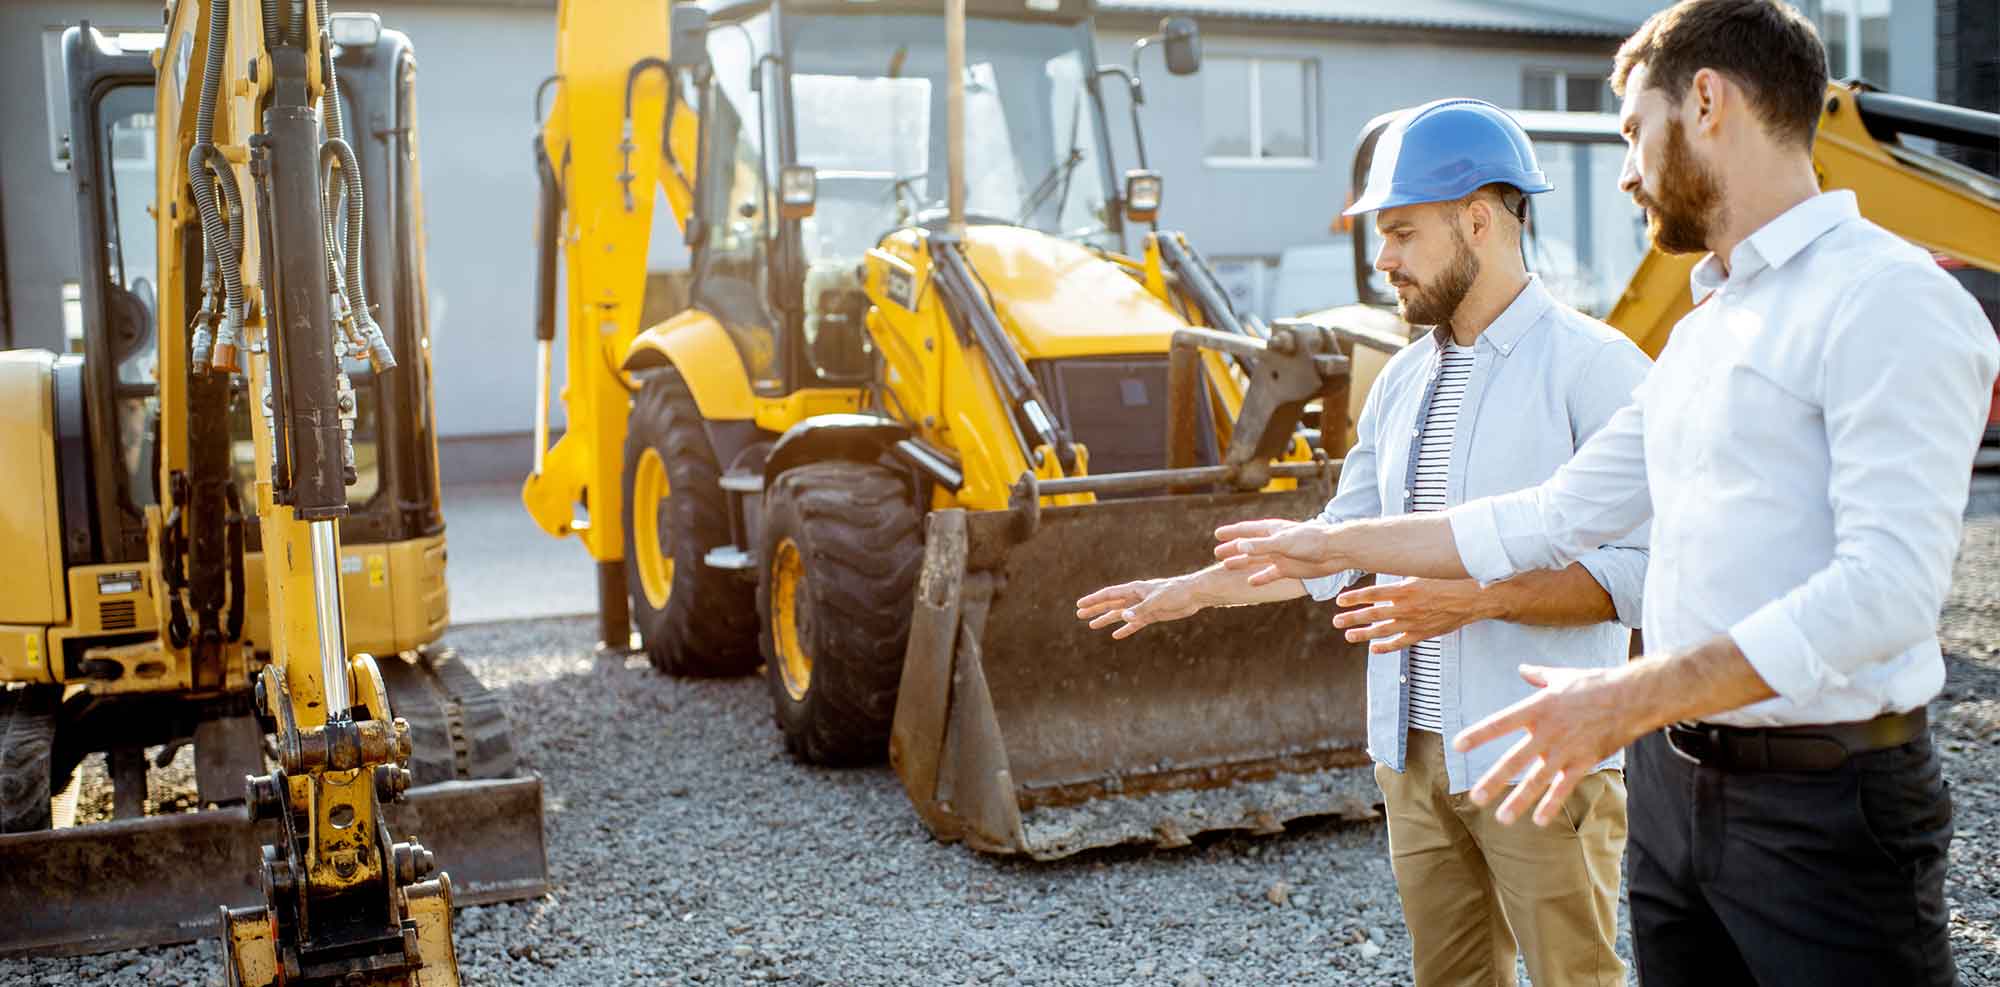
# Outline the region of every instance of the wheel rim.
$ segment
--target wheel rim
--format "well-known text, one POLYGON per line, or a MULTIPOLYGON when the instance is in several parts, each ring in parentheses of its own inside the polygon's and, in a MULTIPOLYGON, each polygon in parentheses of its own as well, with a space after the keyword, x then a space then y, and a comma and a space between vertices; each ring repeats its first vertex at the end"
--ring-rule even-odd
POLYGON ((671 492, 671 486, 664 462, 657 450, 649 447, 642 454, 636 466, 632 497, 635 560, 640 578, 641 590, 651 608, 657 610, 664 608, 671 592, 675 565, 671 549, 665 542, 667 527, 663 522, 671 492))
POLYGON ((771 607, 772 639, 777 653, 779 674, 786 692, 793 701, 802 701, 810 689, 813 664, 811 656, 802 645, 799 630, 799 590, 804 581, 803 565, 797 543, 787 536, 774 549, 772 565, 771 607))

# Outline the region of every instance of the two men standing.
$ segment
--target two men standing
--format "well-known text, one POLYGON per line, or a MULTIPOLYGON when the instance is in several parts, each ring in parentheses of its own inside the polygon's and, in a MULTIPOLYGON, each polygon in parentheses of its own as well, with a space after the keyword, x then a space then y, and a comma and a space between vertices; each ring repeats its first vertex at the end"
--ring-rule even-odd
MULTIPOLYGON (((1922 252, 1860 217, 1853 192, 1820 192, 1810 154, 1826 85, 1825 52, 1810 22, 1779 0, 1685 0, 1651 18, 1618 52, 1614 81, 1629 149, 1621 185, 1645 208, 1653 241, 1667 252, 1707 251, 1691 280, 1696 305, 1625 406, 1576 434, 1575 457, 1526 489, 1451 491, 1453 483, 1483 482, 1479 447, 1516 409, 1474 408, 1476 431, 1455 436, 1445 511, 1398 511, 1418 502, 1386 495, 1377 520, 1340 510, 1350 477, 1323 517, 1307 522, 1251 521, 1218 530, 1220 567, 1158 585, 1114 587, 1085 598, 1078 610, 1125 632, 1203 604, 1259 602, 1359 570, 1451 581, 1473 577, 1482 590, 1414 591, 1364 620, 1388 617, 1433 637, 1457 608, 1432 601, 1480 599, 1535 571, 1561 577, 1651 522, 1643 611, 1647 658, 1589 664, 1551 646, 1470 652, 1442 665, 1442 692, 1467 697, 1481 675, 1524 660, 1519 677, 1536 689, 1450 738, 1454 752, 1494 750, 1468 799, 1494 831, 1526 814, 1554 833, 1578 825, 1578 793, 1594 804, 1607 761, 1630 746, 1630 898, 1638 972, 1646 984, 1955 983, 1942 889, 1952 810, 1924 714, 1944 679, 1936 632, 2000 348, 1975 302, 1922 252)), ((1396 867, 1418 954, 1418 983, 1427 983, 1425 925, 1433 891, 1408 885, 1396 867)), ((1371 733, 1387 800, 1400 800, 1413 771, 1371 733)), ((1512 370, 1501 316, 1485 327, 1502 353, 1484 366, 1496 383, 1512 370)), ((1362 418, 1364 431, 1396 408, 1387 371, 1362 418)), ((1379 688, 1371 667, 1371 714, 1416 692, 1379 688)), ((1502 910, 1533 963, 1537 950, 1501 898, 1502 910)), ((1438 313, 1456 331, 1479 312, 1438 313)), ((1399 857, 1397 807, 1391 805, 1390 844, 1399 857)), ((1456 889, 1461 898, 1489 892, 1475 880, 1456 889)), ((1387 237, 1383 267, 1399 262, 1387 237)), ((1380 463, 1362 480, 1381 485, 1380 463)))

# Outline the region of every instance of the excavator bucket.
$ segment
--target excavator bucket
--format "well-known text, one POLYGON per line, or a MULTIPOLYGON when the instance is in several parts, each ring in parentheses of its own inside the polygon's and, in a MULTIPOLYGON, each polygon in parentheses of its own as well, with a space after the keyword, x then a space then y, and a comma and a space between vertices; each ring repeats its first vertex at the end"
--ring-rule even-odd
MULTIPOLYGON (((79 955, 200 939, 220 934, 219 906, 240 907, 261 904, 261 846, 278 838, 277 823, 253 821, 247 807, 234 807, 121 820, 43 832, 0 835, 0 948, 0 958, 25 955, 79 955)), ((385 806, 391 833, 415 833, 451 879, 454 903, 463 906, 537 897, 547 890, 540 778, 524 777, 443 782, 411 788, 402 801, 385 806)))
MULTIPOLYGON (((0 957, 28 954, 83 954, 204 938, 220 934, 220 907, 264 905, 262 847, 281 838, 277 822, 254 820, 248 808, 238 805, 201 811, 125 819, 41 832, 0 835, 0 938, 0 957)), ((427 649, 413 658, 386 656, 377 661, 396 716, 410 724, 414 750, 409 766, 414 782, 399 801, 384 804, 387 828, 398 838, 413 837, 434 855, 437 868, 450 876, 453 902, 463 906, 539 897, 548 887, 541 780, 519 769, 503 704, 450 649, 427 649)))
POLYGON ((1052 859, 1090 848, 1134 842, 1184 846, 1196 832, 1224 829, 1276 832, 1289 820, 1310 816, 1372 817, 1376 794, 1364 751, 1364 646, 1349 644, 1331 623, 1332 609, 1305 599, 1264 606, 1214 609, 1116 641, 1075 618, 1075 600, 1097 588, 1138 577, 1192 571, 1212 562, 1212 529, 1230 521, 1268 517, 1306 518, 1321 510, 1332 488, 1331 463, 1292 492, 1158 496, 1040 509, 1038 520, 1019 511, 942 510, 929 515, 925 554, 891 741, 891 761, 931 833, 993 853, 1052 859))

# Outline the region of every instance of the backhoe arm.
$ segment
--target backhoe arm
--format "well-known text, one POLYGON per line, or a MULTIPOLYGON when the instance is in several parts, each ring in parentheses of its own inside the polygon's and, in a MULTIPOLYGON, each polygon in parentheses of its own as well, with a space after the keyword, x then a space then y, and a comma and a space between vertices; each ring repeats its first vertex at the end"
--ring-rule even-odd
POLYGON ((627 4, 563 2, 558 16, 557 72, 543 87, 553 97, 533 143, 542 196, 538 211, 536 340, 538 356, 534 467, 523 488, 523 501, 538 524, 552 535, 578 534, 599 563, 616 563, 623 556, 620 474, 630 390, 619 367, 639 330, 656 202, 663 196, 675 224, 685 229, 692 215, 698 148, 698 109, 686 100, 688 71, 671 62, 669 0, 627 4), (564 327, 566 431, 552 449, 548 442, 551 379, 558 320, 564 327), (556 277, 563 278, 563 306, 558 313, 556 277), (577 504, 588 504, 587 520, 576 520, 577 504))
MULTIPOLYGON (((1814 147, 1814 165, 1823 190, 1855 190, 1864 217, 1937 255, 1988 271, 2000 271, 2000 181, 1902 145, 1895 137, 1904 133, 1978 147, 2000 144, 2000 115, 1880 94, 1841 84, 1830 84, 1814 147)), ((1656 358, 1674 325, 1690 310, 1689 275, 1700 254, 1668 255, 1654 248, 1645 255, 1607 320, 1656 358)))

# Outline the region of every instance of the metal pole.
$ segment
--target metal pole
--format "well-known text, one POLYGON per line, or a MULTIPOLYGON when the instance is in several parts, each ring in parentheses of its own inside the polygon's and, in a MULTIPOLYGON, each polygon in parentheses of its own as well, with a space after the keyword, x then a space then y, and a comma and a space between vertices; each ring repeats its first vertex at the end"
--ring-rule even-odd
POLYGON ((946 0, 946 23, 948 57, 947 72, 947 130, 948 152, 948 229, 953 238, 962 238, 965 231, 965 114, 964 96, 966 64, 965 45, 965 0, 946 0))
POLYGON ((552 366, 552 340, 537 340, 536 357, 537 362, 534 425, 534 445, 532 471, 534 475, 540 475, 543 471, 549 433, 549 408, 552 366))
POLYGON ((313 599, 316 612, 323 685, 329 719, 344 716, 352 705, 347 670, 348 666, 342 620, 337 521, 312 521, 310 529, 313 581, 313 599))

